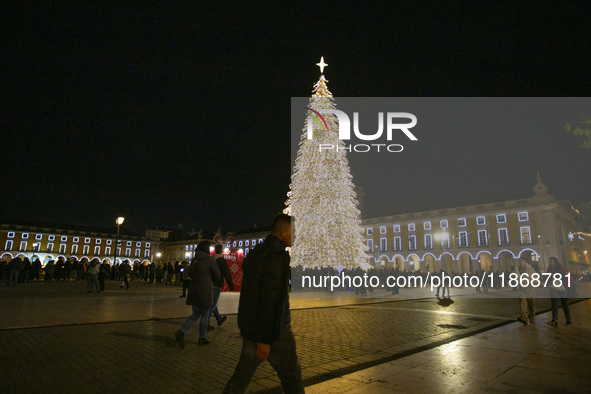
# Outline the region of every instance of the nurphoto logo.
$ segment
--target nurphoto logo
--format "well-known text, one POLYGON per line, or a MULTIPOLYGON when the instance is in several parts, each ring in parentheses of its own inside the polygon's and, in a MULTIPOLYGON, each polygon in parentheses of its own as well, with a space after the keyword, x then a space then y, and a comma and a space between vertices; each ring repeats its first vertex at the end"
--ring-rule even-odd
MULTIPOLYGON (((378 130, 372 134, 365 134, 360 131, 359 124, 359 112, 353 112, 353 132, 356 138, 363 141, 376 141, 380 139, 384 133, 384 119, 386 119, 386 141, 391 142, 396 131, 401 131, 410 141, 418 141, 417 137, 409 130, 417 124, 417 117, 411 113, 403 112, 387 112, 384 117, 384 112, 378 112, 378 130), (399 122, 404 118, 410 122, 402 123, 399 122)), ((322 128, 328 131, 328 126, 326 121, 322 114, 330 114, 335 115, 338 120, 338 124, 339 130, 338 134, 340 140, 347 141, 351 139, 351 122, 349 117, 345 112, 334 109, 323 109, 315 110, 308 107, 307 134, 307 139, 312 141, 314 121, 322 128)), ((382 148, 389 152, 402 152, 403 148, 402 144, 371 143, 373 144, 353 144, 344 146, 328 144, 319 144, 319 151, 328 150, 345 150, 349 152, 367 152, 375 150, 379 153, 382 148)))

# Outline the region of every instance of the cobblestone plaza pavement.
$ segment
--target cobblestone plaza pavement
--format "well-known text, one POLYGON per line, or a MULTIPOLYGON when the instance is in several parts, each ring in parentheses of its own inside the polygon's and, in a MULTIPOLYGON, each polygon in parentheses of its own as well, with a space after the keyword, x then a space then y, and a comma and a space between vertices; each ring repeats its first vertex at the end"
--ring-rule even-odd
MULTIPOLYGON (((574 325, 565 328, 563 315, 558 328, 548 327, 550 300, 538 299, 537 325, 523 326, 515 321, 519 309, 518 300, 493 298, 494 293, 475 294, 473 289, 452 289, 452 301, 437 301, 430 293, 416 293, 417 299, 371 299, 371 294, 348 299, 292 299, 292 319, 307 392, 433 392, 490 390, 499 392, 564 388, 566 392, 587 392, 591 390, 587 370, 591 345, 591 301, 587 300, 572 305, 574 325)), ((185 349, 176 347, 173 334, 191 312, 180 298, 180 287, 132 282, 129 290, 120 289, 115 282, 108 282, 104 293, 86 293, 86 282, 36 282, 0 288, 0 392, 5 393, 71 393, 140 392, 159 393, 220 392, 232 373, 238 359, 241 343, 236 321, 238 294, 221 294, 220 311, 229 314, 226 324, 207 334, 215 342, 207 346, 197 346, 198 330, 195 326, 187 333, 185 349)), ((259 368, 247 391, 274 391, 280 382, 270 365, 264 362, 259 368)))

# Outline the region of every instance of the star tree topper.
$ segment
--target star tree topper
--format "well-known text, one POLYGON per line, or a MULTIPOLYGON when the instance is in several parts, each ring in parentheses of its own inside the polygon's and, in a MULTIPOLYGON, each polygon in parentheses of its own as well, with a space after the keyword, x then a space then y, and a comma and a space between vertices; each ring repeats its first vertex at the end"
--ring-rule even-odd
POLYGON ((329 65, 325 63, 324 60, 323 56, 322 55, 320 62, 316 64, 316 65, 320 67, 321 74, 322 72, 323 74, 324 67, 328 66, 329 65))

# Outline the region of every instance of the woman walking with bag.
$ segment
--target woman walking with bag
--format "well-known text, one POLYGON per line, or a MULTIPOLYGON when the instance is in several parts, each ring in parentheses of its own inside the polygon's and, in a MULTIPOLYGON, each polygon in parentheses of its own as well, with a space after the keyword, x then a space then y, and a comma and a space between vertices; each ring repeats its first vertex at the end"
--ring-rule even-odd
POLYGON ((550 288, 550 294, 552 306, 552 320, 546 324, 556 327, 558 326, 558 309, 561 302, 566 320, 566 325, 571 326, 571 317, 567 290, 572 284, 568 283, 567 275, 568 271, 562 267, 556 257, 550 257, 548 269, 552 275, 551 280, 554 281, 555 277, 553 276, 557 273, 561 275, 562 279, 561 280, 562 284, 559 288, 553 287, 550 288))
POLYGON ((183 349, 185 345, 184 340, 185 333, 201 318, 199 327, 200 335, 198 344, 210 344, 212 341, 206 338, 206 333, 208 325, 209 317, 213 303, 213 283, 219 279, 220 273, 218 266, 214 259, 210 254, 210 243, 206 241, 202 241, 197 246, 195 256, 191 262, 189 269, 190 282, 186 302, 187 305, 191 305, 193 313, 185 322, 181 329, 175 332, 176 343, 183 349))

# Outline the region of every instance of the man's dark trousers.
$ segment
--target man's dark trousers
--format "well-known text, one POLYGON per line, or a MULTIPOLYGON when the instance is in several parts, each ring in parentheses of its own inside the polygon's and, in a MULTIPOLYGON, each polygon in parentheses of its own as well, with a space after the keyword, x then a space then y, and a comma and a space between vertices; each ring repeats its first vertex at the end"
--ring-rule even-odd
MULTIPOLYGON (((268 360, 271 365, 275 370, 280 378, 283 390, 286 394, 299 393, 305 393, 301 376, 301 367, 296 352, 296 344, 290 324, 281 324, 279 339, 272 345, 268 360)), ((256 351, 256 343, 243 338, 243 345, 242 350, 238 364, 233 375, 228 382, 223 393, 244 393, 247 387, 260 364, 256 359, 255 355, 256 351)))

